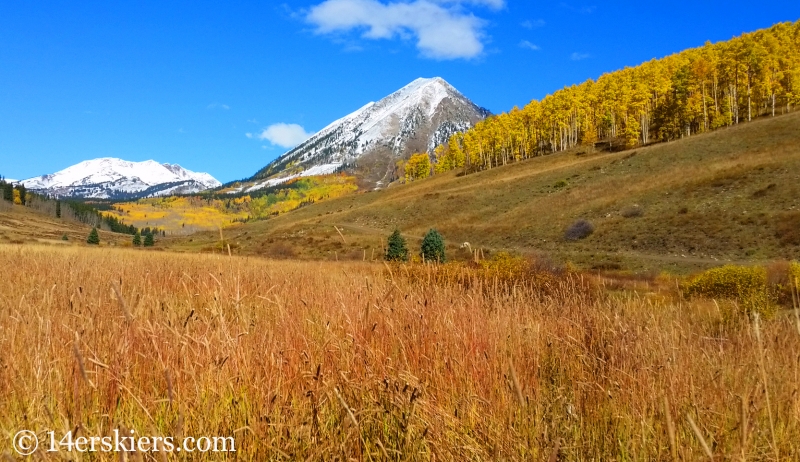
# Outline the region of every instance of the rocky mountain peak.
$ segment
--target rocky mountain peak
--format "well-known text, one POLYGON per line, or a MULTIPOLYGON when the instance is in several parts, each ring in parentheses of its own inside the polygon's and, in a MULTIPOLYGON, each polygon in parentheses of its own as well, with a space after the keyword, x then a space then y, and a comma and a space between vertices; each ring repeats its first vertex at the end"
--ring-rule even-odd
POLYGON ((365 182, 379 187, 393 180, 393 169, 397 160, 418 152, 432 153, 436 146, 447 141, 452 134, 466 130, 489 115, 489 111, 477 106, 441 77, 417 79, 377 102, 371 102, 350 114, 333 122, 301 144, 281 156, 254 175, 246 189, 253 190, 273 185, 294 177, 331 173, 343 169, 354 173, 365 182))

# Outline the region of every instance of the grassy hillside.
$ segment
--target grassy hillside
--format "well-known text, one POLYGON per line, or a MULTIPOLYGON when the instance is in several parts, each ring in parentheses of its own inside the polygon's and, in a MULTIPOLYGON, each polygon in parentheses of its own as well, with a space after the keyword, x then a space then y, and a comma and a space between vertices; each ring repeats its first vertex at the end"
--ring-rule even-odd
MULTIPOLYGON (((86 239, 92 227, 76 221, 65 219, 59 219, 47 214, 19 205, 13 205, 9 202, 0 200, 0 243, 7 244, 29 244, 86 245, 86 239), (66 234, 67 240, 62 239, 66 234)), ((130 243, 132 236, 100 230, 101 245, 125 245, 130 243)))
MULTIPOLYGON (((408 238, 413 249, 430 226, 438 229, 447 238, 450 256, 468 258, 469 252, 458 249, 460 242, 470 242, 473 248, 509 249, 525 253, 542 254, 559 261, 569 261, 586 268, 669 269, 685 271, 732 261, 752 261, 800 257, 800 129, 800 113, 756 121, 672 142, 615 153, 592 152, 581 148, 464 176, 453 171, 407 185, 392 186, 386 190, 357 194, 312 205, 275 218, 230 229, 225 236, 235 252, 279 256, 305 256, 317 258, 367 258, 379 256, 383 240, 397 226, 408 238), (571 242, 564 240, 565 229, 580 218, 592 222, 596 231, 583 241, 571 242)), ((212 249, 219 241, 219 233, 203 233, 168 244, 182 250, 212 249)))

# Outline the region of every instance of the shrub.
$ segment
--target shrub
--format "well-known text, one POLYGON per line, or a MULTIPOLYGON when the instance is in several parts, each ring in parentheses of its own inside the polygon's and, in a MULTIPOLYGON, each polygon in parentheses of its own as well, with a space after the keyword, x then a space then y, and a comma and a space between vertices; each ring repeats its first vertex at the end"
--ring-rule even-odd
POLYGON ((564 238, 569 241, 575 241, 583 239, 591 235, 594 231, 594 226, 589 222, 585 220, 581 219, 572 224, 565 232, 564 238))
POLYGON ((797 261, 792 261, 789 266, 789 271, 788 269, 789 277, 789 283, 796 287, 800 286, 800 263, 796 262, 797 261))
POLYGON ((767 270, 762 267, 750 267, 731 265, 710 269, 690 279, 683 287, 684 293, 689 296, 696 296, 733 301, 737 303, 739 312, 748 314, 752 312, 757 312, 763 316, 770 317, 775 312, 775 296, 771 294, 767 284, 767 270))
POLYGON ((385 260, 390 261, 408 261, 408 251, 405 239, 404 239, 397 228, 395 230, 388 239, 387 244, 387 249, 385 257, 385 260))
POLYGON ((633 205, 633 206, 625 208, 621 213, 622 216, 626 218, 632 218, 641 217, 643 214, 643 210, 641 206, 637 205, 633 205))
POLYGON ((521 256, 514 256, 507 252, 498 252, 489 260, 481 260, 479 264, 485 279, 490 281, 496 278, 503 282, 522 282, 532 273, 531 263, 521 256))
POLYGON ((442 236, 436 229, 430 229, 424 237, 421 246, 421 252, 420 254, 426 262, 436 262, 443 263, 446 261, 445 254, 445 244, 442 236))
POLYGON ((87 244, 94 245, 99 245, 100 241, 98 232, 96 227, 93 227, 91 231, 87 238, 87 244))
POLYGON ((63 234, 61 238, 62 241, 68 241, 68 236, 65 234, 63 234))
POLYGON ((386 267, 387 277, 402 276, 414 284, 421 284, 427 287, 434 286, 455 286, 465 290, 474 288, 495 296, 511 296, 519 290, 531 290, 541 297, 546 297, 561 293, 579 294, 587 300, 592 299, 598 295, 589 280, 578 277, 568 271, 554 268, 546 263, 532 260, 504 252, 499 252, 489 259, 478 262, 450 262, 438 265, 425 265, 412 261, 419 258, 415 255, 411 257, 412 264, 403 265, 392 275, 392 268, 386 267))
POLYGON ((267 249, 266 253, 269 257, 277 259, 288 259, 295 258, 296 254, 294 248, 290 244, 280 241, 273 244, 267 249))
POLYGON ((780 244, 784 246, 796 245, 800 245, 800 212, 787 212, 776 217, 776 230, 775 235, 779 240, 780 244))
POLYGON ((697 295, 712 298, 739 299, 765 289, 767 282, 767 273, 764 267, 748 267, 731 265, 710 269, 694 277, 685 284, 684 289, 687 295, 697 295))
POLYGON ((556 182, 553 187, 556 189, 560 189, 564 188, 568 186, 568 182, 565 180, 560 180, 556 182))

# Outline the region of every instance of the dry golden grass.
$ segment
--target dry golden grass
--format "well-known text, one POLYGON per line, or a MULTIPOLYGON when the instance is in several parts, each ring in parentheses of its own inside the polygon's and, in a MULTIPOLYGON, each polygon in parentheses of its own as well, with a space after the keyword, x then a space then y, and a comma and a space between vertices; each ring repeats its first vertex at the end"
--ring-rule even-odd
MULTIPOLYGON (((33 243, 59 245, 84 245, 92 227, 88 225, 67 219, 59 219, 28 207, 13 205, 6 201, 0 200, 0 244, 10 244, 33 243), (66 234, 68 241, 61 240, 66 234)), ((101 246, 130 244, 131 236, 105 231, 100 229, 101 246)))
MULTIPOLYGON (((185 459, 293 460, 703 460, 708 452, 719 460, 797 460, 800 456, 800 333, 793 313, 781 313, 755 328, 750 322, 724 323, 713 301, 683 301, 666 286, 645 291, 607 293, 579 275, 562 275, 546 293, 530 287, 425 281, 426 269, 365 263, 284 262, 211 255, 187 255, 106 249, 0 246, 0 265, 7 270, 0 282, 0 451, 13 454, 9 437, 22 428, 61 433, 77 428, 80 434, 103 436, 118 428, 135 428, 138 435, 236 436, 236 454, 179 454, 185 459)), ((43 459, 112 459, 111 455, 40 454, 43 459)))

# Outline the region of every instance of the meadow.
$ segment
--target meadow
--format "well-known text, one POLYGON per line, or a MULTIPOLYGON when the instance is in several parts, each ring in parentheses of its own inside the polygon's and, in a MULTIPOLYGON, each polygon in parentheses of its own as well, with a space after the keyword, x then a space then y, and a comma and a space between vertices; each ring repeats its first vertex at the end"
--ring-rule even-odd
MULTIPOLYGON (((184 254, 124 249, 0 244, 0 346, 0 452, 13 460, 11 436, 28 428, 44 439, 48 431, 100 436, 132 429, 139 435, 235 436, 236 453, 125 454, 131 460, 584 460, 800 460, 800 321, 795 310, 784 307, 768 319, 725 315, 717 301, 683 297, 677 279, 611 280, 577 272, 531 267, 529 277, 512 281, 471 266, 395 265, 368 262, 276 261, 243 256, 184 254)), ((48 453, 39 449, 39 460, 110 460, 124 456, 111 454, 48 453)))
MULTIPOLYGON (((289 253, 299 258, 356 258, 369 257, 397 227, 416 247, 430 227, 439 230, 449 244, 448 253, 456 256, 463 241, 475 247, 547 256, 560 263, 570 262, 582 268, 599 270, 622 269, 641 273, 667 271, 686 274, 731 262, 743 264, 762 263, 777 259, 800 260, 800 111, 674 141, 618 152, 606 152, 587 146, 466 175, 452 171, 407 184, 395 184, 383 190, 358 193, 324 201, 285 214, 231 228, 226 234, 235 253, 272 256, 289 253), (594 224, 594 234, 576 242, 564 240, 565 230, 581 218, 594 224)), ((202 232, 164 245, 181 250, 198 250, 218 242, 219 232, 202 232)))

